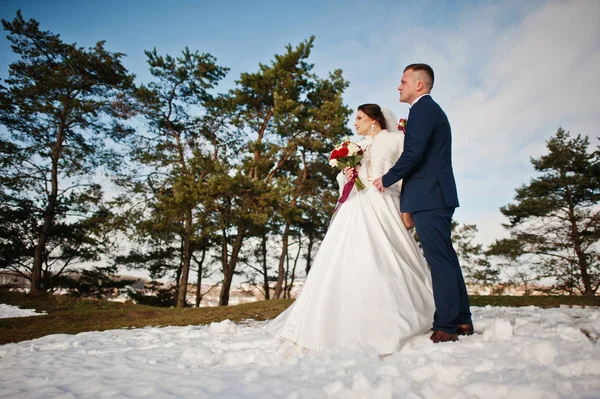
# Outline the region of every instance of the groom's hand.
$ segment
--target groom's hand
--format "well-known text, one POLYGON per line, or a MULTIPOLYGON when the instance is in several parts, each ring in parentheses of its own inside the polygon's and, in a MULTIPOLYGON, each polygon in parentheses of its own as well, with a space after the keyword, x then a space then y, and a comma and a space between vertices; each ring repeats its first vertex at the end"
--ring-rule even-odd
POLYGON ((382 177, 378 177, 373 181, 373 185, 380 191, 383 192, 385 191, 385 187, 383 185, 382 181, 382 177))

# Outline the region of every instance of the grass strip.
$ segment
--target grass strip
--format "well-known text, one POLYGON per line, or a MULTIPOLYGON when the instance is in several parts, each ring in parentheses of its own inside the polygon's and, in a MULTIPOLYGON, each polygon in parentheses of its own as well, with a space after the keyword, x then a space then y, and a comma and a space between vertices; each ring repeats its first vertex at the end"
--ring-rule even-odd
MULTIPOLYGON (((88 331, 100 331, 125 328, 138 328, 150 326, 179 326, 208 324, 228 319, 237 322, 249 319, 260 320, 272 319, 288 307, 294 300, 279 300, 261 301, 233 306, 202 308, 160 308, 140 305, 99 300, 79 299, 66 296, 50 295, 35 296, 0 289, 0 302, 26 309, 34 309, 48 314, 39 316, 0 319, 0 344, 5 344, 29 340, 52 334, 75 334, 88 331)), ((471 306, 501 306, 518 307, 522 306, 557 307, 561 305, 582 306, 600 306, 600 297, 552 296, 470 296, 471 306)))

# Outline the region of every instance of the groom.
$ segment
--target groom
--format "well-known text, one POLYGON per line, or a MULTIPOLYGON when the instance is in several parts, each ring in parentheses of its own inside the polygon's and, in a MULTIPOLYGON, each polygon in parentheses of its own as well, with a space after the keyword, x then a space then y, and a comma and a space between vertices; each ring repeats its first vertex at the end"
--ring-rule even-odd
POLYGON ((400 101, 409 104, 410 110, 406 127, 404 149, 396 164, 384 175, 374 180, 373 184, 381 191, 402 179, 403 181, 400 197, 400 208, 403 213, 411 213, 426 259, 431 269, 434 298, 436 309, 433 324, 433 333, 430 338, 435 343, 458 340, 458 335, 469 335, 473 333, 473 329, 466 288, 457 256, 451 241, 451 222, 454 211, 459 205, 451 160, 451 131, 448 119, 443 110, 430 96, 434 81, 433 69, 427 64, 411 64, 405 68, 399 88, 400 101))

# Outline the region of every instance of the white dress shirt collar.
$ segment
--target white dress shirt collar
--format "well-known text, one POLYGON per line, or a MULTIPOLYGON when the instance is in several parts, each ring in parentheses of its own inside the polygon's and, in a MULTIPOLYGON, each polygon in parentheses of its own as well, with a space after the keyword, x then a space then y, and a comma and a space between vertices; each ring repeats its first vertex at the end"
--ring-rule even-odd
POLYGON ((416 99, 415 100, 410 106, 409 108, 413 106, 414 106, 414 104, 418 102, 422 97, 427 96, 429 95, 430 97, 430 93, 425 93, 427 94, 424 94, 420 96, 416 99))

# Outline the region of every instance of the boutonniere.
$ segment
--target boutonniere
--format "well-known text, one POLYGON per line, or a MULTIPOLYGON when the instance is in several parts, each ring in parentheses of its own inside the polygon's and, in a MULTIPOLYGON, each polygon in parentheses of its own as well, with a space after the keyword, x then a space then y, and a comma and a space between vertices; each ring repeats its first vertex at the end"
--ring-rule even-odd
POLYGON ((404 133, 406 133, 406 125, 407 121, 405 118, 401 118, 398 123, 398 130, 404 133))

